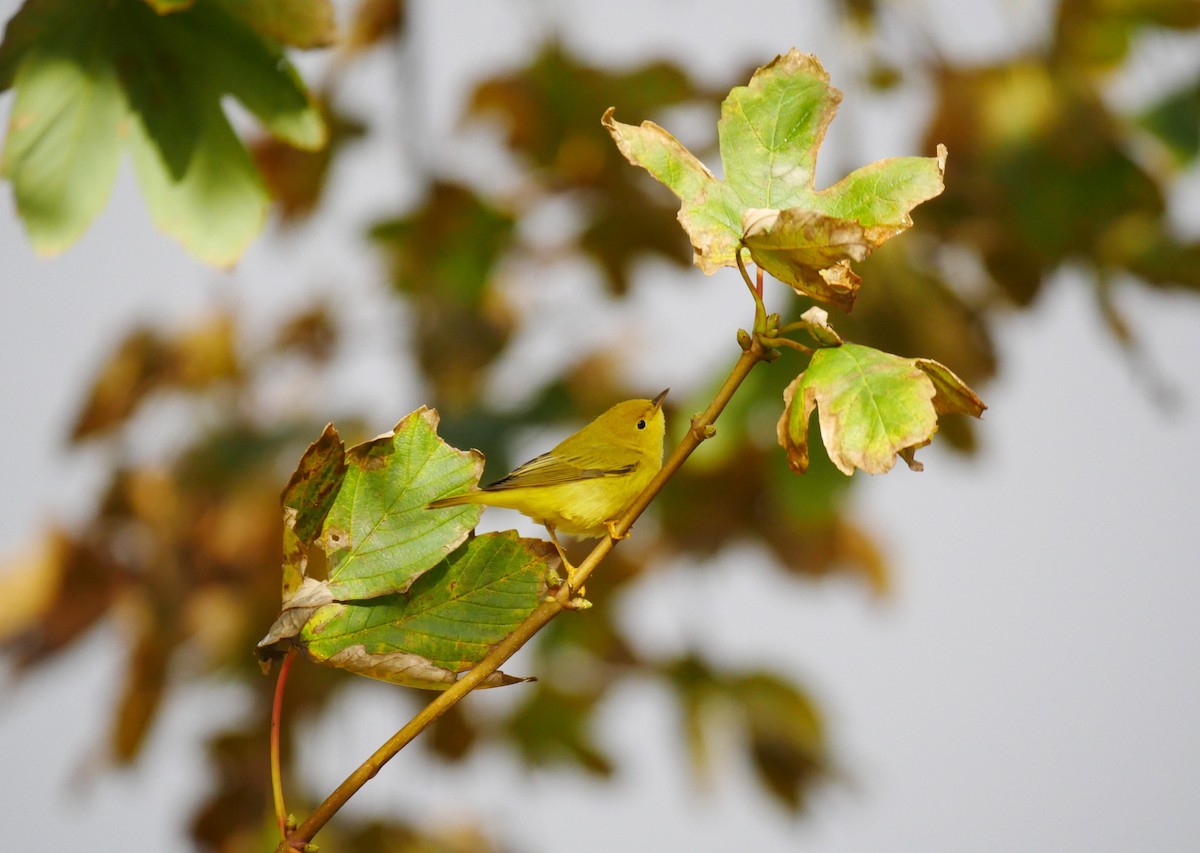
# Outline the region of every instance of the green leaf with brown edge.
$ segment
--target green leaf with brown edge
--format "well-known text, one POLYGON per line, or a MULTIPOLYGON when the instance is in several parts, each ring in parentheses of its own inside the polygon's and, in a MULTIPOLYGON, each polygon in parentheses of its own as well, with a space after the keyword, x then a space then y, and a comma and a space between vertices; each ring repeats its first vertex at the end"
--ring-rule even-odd
POLYGON ((903 358, 857 344, 818 349, 807 368, 784 392, 785 410, 777 425, 778 440, 787 452, 789 467, 801 474, 808 469, 808 425, 813 409, 817 409, 823 441, 832 462, 847 476, 857 468, 876 475, 891 470, 899 453, 914 471, 923 467, 912 457, 915 451, 930 442, 937 427, 937 415, 957 412, 979 417, 986 407, 970 388, 948 369, 932 360, 903 358))
POLYGON ((309 548, 316 540, 338 493, 347 470, 344 445, 336 429, 332 423, 326 425, 322 435, 307 448, 282 494, 284 526, 283 583, 283 601, 289 601, 300 587, 307 572, 309 548))
POLYGON ((754 260, 764 269, 802 293, 849 309, 859 282, 849 268, 850 260, 860 260, 875 247, 911 226, 910 210, 941 192, 946 150, 940 147, 936 158, 902 157, 883 160, 858 169, 828 189, 815 190, 814 179, 817 153, 842 95, 828 84, 828 75, 816 58, 793 49, 757 71, 748 86, 735 88, 724 101, 718 131, 725 180, 719 180, 675 138, 651 121, 637 127, 614 121, 611 108, 602 119, 623 155, 669 187, 683 202, 678 218, 693 243, 695 263, 709 275, 724 266, 734 266, 744 238, 754 260))
MULTIPOLYGON (((296 642, 316 661, 389 682, 430 689, 444 689, 485 657, 492 647, 511 633, 541 602, 547 590, 547 569, 558 558, 552 545, 544 540, 520 539, 513 530, 476 537, 420 577, 406 593, 385 596, 369 601, 337 602, 316 609, 301 630, 296 642)), ((523 680, 497 673, 481 686, 497 686, 523 680)))
POLYGON ((347 471, 322 529, 321 544, 327 555, 329 591, 336 600, 366 599, 405 591, 418 578, 460 545, 478 522, 482 509, 475 504, 429 511, 426 505, 436 498, 475 486, 483 470, 483 456, 476 451, 465 452, 452 448, 437 436, 438 413, 422 407, 401 420, 392 431, 352 448, 346 453, 347 471))

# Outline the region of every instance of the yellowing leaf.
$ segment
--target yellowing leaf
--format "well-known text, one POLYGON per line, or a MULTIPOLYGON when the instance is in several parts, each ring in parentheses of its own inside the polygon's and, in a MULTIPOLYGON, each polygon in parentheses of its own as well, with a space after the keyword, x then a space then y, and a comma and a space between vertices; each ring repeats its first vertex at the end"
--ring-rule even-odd
MULTIPOLYGON (((552 545, 541 540, 519 539, 513 530, 475 537, 419 578, 406 593, 383 596, 366 601, 332 602, 319 607, 307 615, 296 641, 312 659, 370 677, 415 687, 444 689, 477 663, 539 605, 546 592, 547 568, 557 559, 552 545)), ((519 680, 499 673, 483 686, 515 683, 519 680)), ((260 646, 267 644, 282 633, 274 628, 260 646)), ((313 602, 319 601, 320 593, 314 591, 313 602)))
POLYGON ((316 543, 329 511, 336 498, 347 469, 343 444, 337 430, 329 423, 320 437, 309 446, 293 474, 282 495, 284 523, 283 599, 286 605, 297 592, 306 578, 310 548, 316 543))
POLYGON ((910 210, 941 192, 946 150, 940 147, 936 158, 902 157, 882 160, 859 169, 829 188, 816 191, 813 180, 818 149, 842 95, 828 84, 828 75, 815 57, 793 50, 756 71, 748 86, 735 88, 724 101, 718 131, 725 180, 719 180, 673 136, 649 120, 637 127, 614 121, 611 108, 602 119, 620 150, 633 163, 645 168, 683 200, 678 219, 692 240, 695 263, 707 273, 736 264, 737 253, 745 244, 757 265, 802 293, 849 310, 860 281, 849 267, 883 242, 911 226, 910 210))
POLYGON ((459 546, 482 514, 479 506, 463 505, 445 513, 428 512, 426 504, 438 497, 476 484, 483 470, 483 456, 476 451, 458 451, 437 437, 438 413, 422 407, 399 422, 393 430, 346 452, 347 467, 341 486, 324 522, 320 545, 327 555, 330 588, 338 600, 371 598, 407 590, 414 580, 459 546))
POLYGON ((890 471, 899 453, 915 471, 921 468, 911 454, 931 441, 940 414, 957 412, 978 417, 986 407, 970 388, 944 366, 927 359, 908 359, 849 343, 816 351, 808 367, 784 392, 785 410, 777 426, 778 439, 787 452, 789 465, 800 474, 808 470, 808 423, 814 407, 817 411, 824 445, 832 462, 847 476, 857 468, 876 475, 890 471))

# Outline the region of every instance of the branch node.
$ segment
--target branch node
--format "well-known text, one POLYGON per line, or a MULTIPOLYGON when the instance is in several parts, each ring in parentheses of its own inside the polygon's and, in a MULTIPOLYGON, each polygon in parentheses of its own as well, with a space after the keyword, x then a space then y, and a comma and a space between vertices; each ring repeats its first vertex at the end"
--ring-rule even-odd
POLYGON ((717 429, 714 424, 703 422, 703 413, 692 416, 690 424, 690 432, 697 442, 702 442, 716 435, 717 429))
POLYGON ((580 611, 588 609, 593 606, 590 601, 583 597, 584 590, 581 588, 578 593, 569 598, 563 608, 574 611, 580 611))

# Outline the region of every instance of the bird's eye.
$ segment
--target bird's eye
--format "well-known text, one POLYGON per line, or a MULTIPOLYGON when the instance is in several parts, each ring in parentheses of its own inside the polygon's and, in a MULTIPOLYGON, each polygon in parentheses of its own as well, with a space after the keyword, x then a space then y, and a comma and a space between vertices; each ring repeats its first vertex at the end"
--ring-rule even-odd
POLYGON ((646 425, 646 421, 644 419, 640 419, 637 423, 637 428, 640 430, 645 429, 646 425))

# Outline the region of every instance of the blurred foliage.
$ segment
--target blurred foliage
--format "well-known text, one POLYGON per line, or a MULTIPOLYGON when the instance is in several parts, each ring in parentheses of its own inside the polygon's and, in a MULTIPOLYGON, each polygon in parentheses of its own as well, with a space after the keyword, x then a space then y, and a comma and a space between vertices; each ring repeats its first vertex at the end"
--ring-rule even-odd
POLYGON ((716 105, 719 93, 704 94, 678 66, 655 62, 625 73, 593 67, 564 52, 562 45, 550 43, 520 72, 483 81, 475 90, 466 114, 476 120, 491 118, 504 130, 506 146, 526 162, 531 182, 543 193, 572 193, 585 218, 575 247, 597 263, 613 293, 625 294, 633 266, 643 255, 657 255, 682 266, 690 260, 688 241, 675 222, 675 206, 660 194, 644 192, 646 185, 609 140, 595 132, 598 116, 617 102, 633 116, 657 115, 665 108, 690 103, 716 105))
POLYGON ((123 149, 127 148, 153 221, 196 257, 219 267, 233 264, 265 224, 269 200, 258 173, 225 114, 221 99, 232 95, 276 137, 311 151, 327 145, 327 128, 284 50, 284 46, 316 47, 334 38, 330 0, 70 0, 27 0, 7 25, 0 49, 0 92, 10 87, 16 91, 0 172, 12 181, 18 211, 35 248, 50 255, 72 245, 108 201, 123 149), (84 132, 89 144, 77 144, 84 132))
MULTIPOLYGON (((329 418, 327 411, 271 412, 262 405, 260 389, 285 367, 320 378, 342 350, 340 311, 319 306, 299 312, 272 334, 250 336, 233 314, 219 313, 181 329, 138 328, 118 343, 80 402, 71 444, 106 454, 110 474, 90 519, 45 530, 39 546, 0 572, 0 641, 17 677, 44 664, 110 621, 125 635, 129 659, 111 720, 108 753, 115 763, 135 762, 166 695, 192 680, 216 676, 239 683, 251 700, 246 717, 208 742, 212 781, 190 827, 198 849, 235 852, 273 845, 266 747, 271 682, 260 673, 251 651, 278 610, 281 525, 278 495, 296 459, 329 418), (190 414, 172 450, 153 456, 136 452, 138 431, 172 406, 190 414)), ((1150 30, 1197 31, 1200 12, 1189 0, 1062 0, 1047 40, 1035 50, 984 66, 958 67, 933 59, 894 68, 871 63, 862 81, 833 81, 845 89, 926 76, 936 106, 920 154, 943 142, 950 150, 946 195, 919 209, 914 231, 885 246, 858 268, 866 285, 852 315, 836 319, 839 332, 898 354, 938 359, 976 387, 998 369, 989 329, 996 312, 1033 304, 1053 274, 1065 264, 1091 271, 1102 302, 1114 281, 1194 291, 1200 287, 1200 246, 1171 230, 1166 203, 1181 166, 1196 163, 1199 76, 1125 116, 1105 96, 1106 81, 1150 30), (1147 143, 1168 156, 1141 157, 1147 143)), ((563 359, 560 372, 515 405, 495 407, 487 394, 492 368, 534 318, 521 316, 504 285, 519 260, 546 255, 523 226, 545 201, 565 202, 582 222, 553 254, 588 259, 613 300, 623 298, 640 263, 650 257, 686 265, 689 254, 670 195, 627 164, 599 126, 605 108, 660 121, 665 110, 715 110, 717 98, 681 67, 661 62, 623 70, 590 65, 554 42, 520 66, 479 82, 465 109, 468 119, 496 122, 522 173, 518 187, 494 194, 430 173, 423 196, 371 229, 369 238, 387 265, 389 292, 413 318, 413 357, 451 444, 487 450, 490 468, 506 471, 531 428, 572 424, 646 388, 626 388, 616 351, 563 359)), ((764 790, 785 809, 799 810, 836 768, 817 699, 781 672, 719 668, 698 651, 667 661, 639 651, 635 628, 615 618, 645 572, 668 561, 689 571, 733 545, 759 544, 789 580, 844 576, 882 594, 890 582, 886 553, 847 513, 851 487, 816 446, 805 478, 790 475, 771 430, 790 371, 763 366, 753 374, 722 419, 720 432, 666 490, 635 534, 588 584, 593 610, 556 619, 533 645, 533 668, 542 680, 509 709, 486 714, 470 702, 445 716, 426 738, 435 755, 457 762, 485 745, 504 744, 524 761, 610 775, 618 765, 592 730, 597 710, 629 679, 651 680, 676 697, 682 736, 700 772, 728 756, 711 754, 712 728, 730 726, 764 790)), ((407 37, 402 3, 364 0, 341 36, 334 69, 318 89, 333 141, 325 151, 298 153, 271 141, 252 149, 281 216, 296 225, 319 210, 336 158, 356 156, 350 140, 374 131, 344 115, 340 70, 407 37)), ((478 828, 417 827, 392 817, 367 825, 339 819, 321 836, 322 849, 444 851, 497 849, 478 828)), ((308 665, 295 670, 288 688, 284 755, 294 763, 296 732, 353 678, 308 665)), ((862 28, 868 51, 886 23, 874 2, 842 0, 835 8, 862 28)), ((974 447, 973 424, 959 418, 944 427, 957 448, 974 447)), ((322 791, 295 791, 290 805, 299 815, 322 791)), ((690 402, 674 397, 668 419, 682 424, 690 402)), ((9 24, 9 36, 36 41, 39 31, 9 24)), ((279 12, 291 4, 261 0, 255 9, 279 12)), ((11 81, 11 52, 0 56, 4 83, 11 81)), ((808 305, 792 298, 791 320, 808 305)))

